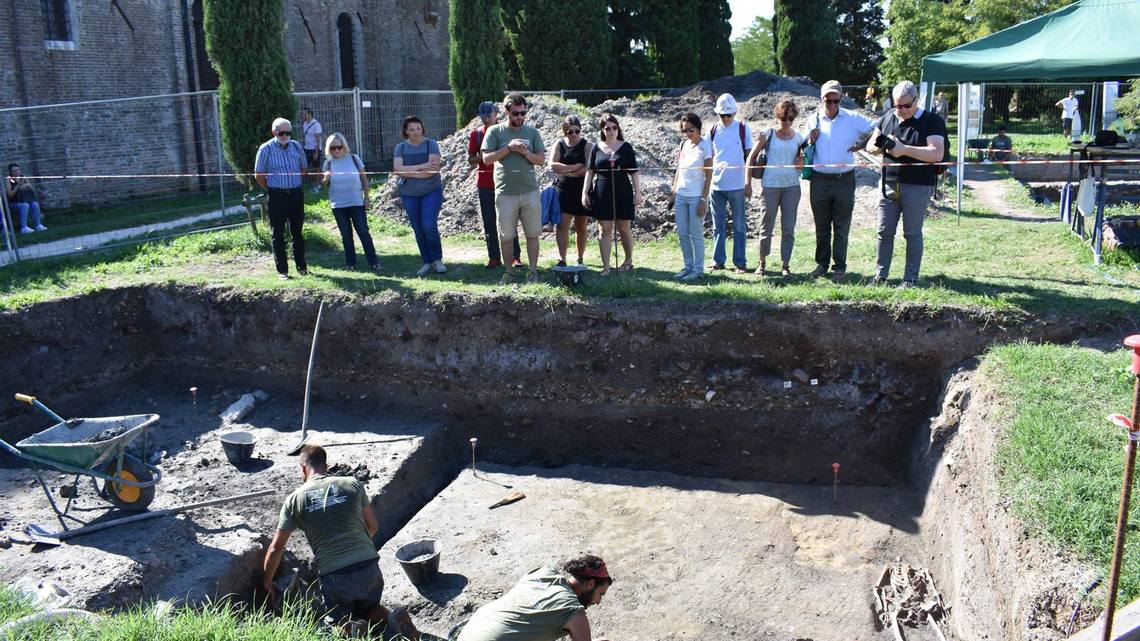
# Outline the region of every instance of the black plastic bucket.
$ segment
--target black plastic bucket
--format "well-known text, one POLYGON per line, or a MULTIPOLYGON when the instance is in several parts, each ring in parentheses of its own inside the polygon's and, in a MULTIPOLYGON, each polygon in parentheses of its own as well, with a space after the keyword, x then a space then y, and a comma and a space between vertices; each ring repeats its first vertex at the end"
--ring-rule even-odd
POLYGON ((575 287, 584 282, 585 275, 587 271, 586 267, 582 265, 571 265, 567 266, 556 266, 551 269, 556 275, 561 285, 568 287, 575 287))
POLYGON ((436 539, 421 539, 398 547, 394 554, 395 557, 413 585, 420 585, 431 581, 438 573, 441 551, 440 542, 436 539))
POLYGON ((245 431, 232 431, 220 435, 219 438, 222 444, 224 453, 226 457, 231 463, 236 465, 248 461, 251 457, 254 448, 255 438, 252 433, 245 431))

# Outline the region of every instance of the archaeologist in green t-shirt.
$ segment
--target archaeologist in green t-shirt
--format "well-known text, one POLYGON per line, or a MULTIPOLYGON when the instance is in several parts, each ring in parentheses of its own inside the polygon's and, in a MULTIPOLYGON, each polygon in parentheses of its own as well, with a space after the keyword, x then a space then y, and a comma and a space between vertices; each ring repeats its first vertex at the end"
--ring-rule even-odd
MULTIPOLYGON (((356 621, 363 620, 369 626, 386 623, 390 612, 380 604, 384 584, 372 538, 379 527, 364 486, 353 477, 328 476, 325 450, 318 445, 308 444, 300 449, 299 464, 304 483, 285 500, 280 512, 278 528, 266 551, 262 586, 273 599, 276 589, 273 582, 288 540, 294 530, 301 528, 311 546, 320 575, 320 590, 326 612, 325 621, 331 625, 340 625, 348 634, 356 621)), ((406 610, 400 607, 393 615, 401 633, 415 641, 420 635, 406 610)))
POLYGON ((602 559, 592 555, 583 555, 564 564, 561 572, 551 567, 543 567, 530 572, 502 597, 479 608, 460 632, 457 641, 552 641, 569 633, 571 641, 592 641, 591 631, 585 610, 592 605, 599 604, 613 582, 602 559))

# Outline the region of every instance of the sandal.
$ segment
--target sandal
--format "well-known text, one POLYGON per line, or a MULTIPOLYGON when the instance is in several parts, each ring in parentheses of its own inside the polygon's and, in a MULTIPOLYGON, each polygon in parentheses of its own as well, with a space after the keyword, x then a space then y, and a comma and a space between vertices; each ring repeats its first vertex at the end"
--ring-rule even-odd
POLYGON ((515 271, 505 271, 498 284, 506 285, 515 284, 517 281, 517 276, 515 271))
POLYGON ((608 268, 603 268, 599 274, 600 276, 607 277, 611 275, 611 269, 607 267, 608 268))
POLYGON ((616 269, 621 272, 628 272, 632 271, 633 267, 633 263, 624 263, 616 269))

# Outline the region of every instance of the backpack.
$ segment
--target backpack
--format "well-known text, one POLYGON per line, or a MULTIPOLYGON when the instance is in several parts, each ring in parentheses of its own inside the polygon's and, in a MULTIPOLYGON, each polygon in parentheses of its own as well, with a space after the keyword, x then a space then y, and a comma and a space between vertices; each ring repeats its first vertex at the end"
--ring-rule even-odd
MULTIPOLYGON (((746 140, 745 127, 743 122, 738 122, 738 129, 742 152, 742 157, 747 158, 747 151, 751 148, 746 145, 746 140)), ((713 125, 710 131, 709 138, 711 155, 715 158, 715 136, 719 123, 713 125)))

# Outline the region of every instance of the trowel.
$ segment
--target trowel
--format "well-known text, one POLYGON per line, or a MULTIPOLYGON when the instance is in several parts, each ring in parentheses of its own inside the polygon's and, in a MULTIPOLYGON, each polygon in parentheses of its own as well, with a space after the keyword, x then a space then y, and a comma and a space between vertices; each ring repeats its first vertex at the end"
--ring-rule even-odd
POLYGON ((296 446, 288 452, 288 456, 297 456, 307 440, 307 431, 309 412, 311 383, 315 362, 315 358, 321 321, 323 310, 323 301, 321 301, 318 311, 318 315, 315 323, 312 340, 305 385, 305 392, 303 404, 303 410, 300 440, 296 446))
POLYGON ((503 496, 499 501, 491 505, 488 509, 493 509, 519 501, 525 498, 525 494, 518 490, 512 490, 512 491, 503 496))

